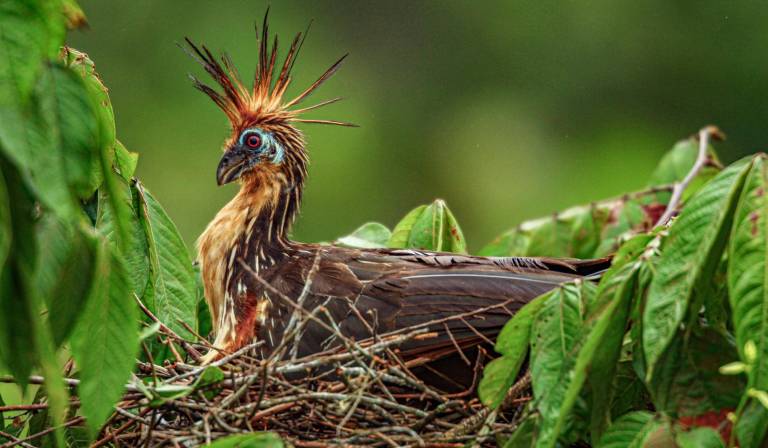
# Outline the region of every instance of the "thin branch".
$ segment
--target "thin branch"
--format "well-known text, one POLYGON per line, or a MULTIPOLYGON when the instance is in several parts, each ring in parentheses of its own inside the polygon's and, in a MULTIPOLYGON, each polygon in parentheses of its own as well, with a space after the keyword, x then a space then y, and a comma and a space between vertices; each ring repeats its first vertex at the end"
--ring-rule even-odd
POLYGON ((707 164, 709 158, 708 149, 710 138, 720 140, 725 138, 724 134, 715 126, 708 126, 701 129, 698 134, 699 146, 697 157, 693 165, 690 170, 682 180, 673 184, 672 195, 665 211, 655 224, 655 226, 667 225, 675 214, 680 203, 684 192, 690 184, 707 164))

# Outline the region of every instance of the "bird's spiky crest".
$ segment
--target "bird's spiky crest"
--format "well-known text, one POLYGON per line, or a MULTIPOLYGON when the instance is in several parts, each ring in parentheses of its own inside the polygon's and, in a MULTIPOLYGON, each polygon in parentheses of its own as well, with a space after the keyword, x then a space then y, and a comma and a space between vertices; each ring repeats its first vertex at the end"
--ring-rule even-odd
POLYGON ((185 50, 197 61, 222 89, 222 93, 203 83, 196 76, 189 74, 195 87, 210 97, 227 116, 233 127, 237 128, 254 123, 277 121, 314 123, 347 126, 355 126, 350 123, 333 120, 301 118, 302 113, 339 101, 342 98, 336 98, 303 108, 293 109, 335 73, 347 55, 343 56, 327 70, 313 83, 292 100, 284 101, 283 97, 291 81, 291 72, 310 27, 303 33, 299 32, 294 38, 277 77, 274 77, 278 51, 278 38, 275 34, 271 50, 269 46, 268 9, 264 17, 259 44, 259 57, 254 79, 253 88, 249 91, 243 84, 230 58, 226 53, 222 54, 219 62, 205 45, 197 46, 188 38, 184 38, 190 48, 185 50))

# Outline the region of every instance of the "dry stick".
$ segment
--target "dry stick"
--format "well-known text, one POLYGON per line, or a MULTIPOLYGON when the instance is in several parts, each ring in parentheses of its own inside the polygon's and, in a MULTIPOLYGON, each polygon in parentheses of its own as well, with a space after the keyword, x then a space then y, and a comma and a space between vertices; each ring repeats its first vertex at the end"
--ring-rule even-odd
MULTIPOLYGON (((144 313, 151 319, 159 324, 162 331, 178 341, 185 349, 188 352, 192 351, 199 358, 200 354, 192 347, 190 346, 189 342, 181 337, 156 317, 143 303, 136 293, 134 293, 134 298, 144 313)), ((184 361, 180 356, 175 348, 172 341, 169 341, 169 347, 179 363, 184 361)))
POLYGON ((60 428, 64 428, 78 424, 84 421, 84 417, 77 417, 61 425, 54 427, 50 427, 44 430, 37 433, 31 435, 23 439, 18 439, 15 441, 8 442, 0 446, 0 448, 10 448, 38 438, 46 435, 60 428))
POLYGON ((36 448, 35 446, 22 441, 18 438, 11 434, 3 431, 0 431, 0 436, 1 436, 13 442, 18 442, 22 447, 27 448, 36 448))
POLYGON ((698 134, 699 140, 699 147, 697 157, 694 164, 690 170, 682 180, 673 184, 673 188, 672 195, 665 211, 655 224, 656 226, 665 225, 672 219, 682 198, 682 195, 685 190, 705 166, 709 158, 708 151, 709 142, 710 138, 721 140, 725 138, 723 133, 715 126, 708 126, 701 129, 698 134))
POLYGON ((256 341, 245 346, 230 354, 223 357, 218 360, 207 365, 195 368, 188 372, 172 377, 168 379, 169 382, 199 375, 208 367, 218 367, 222 366, 244 354, 257 347, 264 344, 264 341, 256 341))
MULTIPOLYGON (((45 409, 49 407, 49 403, 35 403, 37 404, 21 405, 10 405, 0 406, 0 412, 26 411, 31 411, 45 409)), ((79 407, 81 402, 77 401, 70 401, 69 404, 70 407, 79 407)))
MULTIPOLYGON (((136 423, 131 419, 124 424, 113 431, 107 436, 93 443, 90 448, 97 448, 107 443, 116 437, 125 430, 129 427, 136 423)), ((142 417, 151 411, 151 408, 145 408, 136 415, 131 414, 132 417, 142 417)))
POLYGON ((531 379, 530 372, 526 372, 526 374, 515 383, 508 391, 502 403, 497 409, 493 410, 487 407, 482 408, 479 412, 465 419, 453 429, 447 432, 445 436, 446 439, 451 439, 468 434, 485 424, 488 424, 489 417, 495 418, 497 411, 502 410, 511 405, 516 398, 530 385, 531 379))

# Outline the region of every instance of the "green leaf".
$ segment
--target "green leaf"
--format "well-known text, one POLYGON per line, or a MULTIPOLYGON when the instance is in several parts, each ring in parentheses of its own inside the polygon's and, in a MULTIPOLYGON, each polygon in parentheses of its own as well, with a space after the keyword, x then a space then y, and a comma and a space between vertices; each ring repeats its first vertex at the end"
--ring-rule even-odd
POLYGON ((417 207, 406 215, 394 228, 388 246, 396 248, 410 248, 424 250, 459 253, 466 253, 466 243, 462 232, 455 218, 443 200, 437 199, 432 204, 417 207))
POLYGON ((375 222, 369 222, 361 226, 348 235, 335 240, 335 244, 346 247, 361 248, 382 248, 387 247, 387 244, 390 239, 392 234, 388 228, 382 224, 375 222))
MULTIPOLYGON (((634 298, 642 291, 650 278, 650 274, 644 271, 644 266, 640 261, 630 263, 607 275, 602 282, 598 291, 597 309, 587 322, 591 327, 574 369, 574 377, 569 388, 571 400, 575 400, 576 389, 587 377, 593 393, 590 431, 593 442, 597 442, 610 421, 613 397, 617 390, 615 388, 616 374, 622 346, 634 298)), ((562 411, 567 410, 565 401, 562 411)))
POLYGON ((488 407, 495 408, 501 404, 508 390, 514 383, 518 375, 521 366, 527 355, 530 338, 530 331, 533 320, 536 314, 554 292, 549 292, 534 299, 518 311, 505 325, 497 338, 495 350, 503 355, 487 364, 483 371, 483 377, 478 387, 478 394, 482 402, 488 407))
POLYGON ((59 347, 70 333, 80 315, 89 295, 96 276, 96 256, 98 242, 91 230, 81 226, 68 226, 52 215, 48 215, 40 225, 39 238, 40 245, 45 248, 45 256, 40 258, 36 274, 35 283, 39 289, 40 294, 47 303, 49 314, 56 317, 50 320, 52 334, 55 346, 59 347))
POLYGON ((768 410, 760 403, 756 400, 750 398, 743 411, 738 417, 735 429, 737 438, 742 448, 753 448, 764 447, 768 437, 768 430, 765 423, 768 418, 768 410))
POLYGON ((563 285, 556 289, 537 314, 532 327, 530 368, 535 401, 534 405, 541 415, 541 422, 538 435, 537 446, 554 446, 560 433, 565 431, 563 424, 569 413, 560 411, 566 399, 566 392, 573 370, 583 329, 583 311, 595 296, 596 288, 592 283, 579 280, 563 285))
POLYGON ((538 414, 530 414, 521 422, 510 437, 503 443, 503 448, 529 448, 535 446, 538 428, 539 418, 538 414))
MULTIPOLYGON (((43 62, 57 51, 64 38, 64 21, 56 9, 58 1, 28 0, 26 1, 5 1, 0 4, 0 53, 2 57, 0 64, 0 111, 8 111, 7 106, 22 103, 30 93, 43 62)), ((4 113, 0 118, 0 139, 6 125, 4 113)))
MULTIPOLYGON (((116 137, 115 123, 113 110, 107 89, 102 82, 95 70, 95 65, 86 54, 68 47, 63 47, 60 56, 66 67, 76 73, 82 78, 96 113, 98 128, 98 139, 99 157, 93 159, 91 170, 91 183, 90 187, 94 190, 99 187, 107 175, 112 172, 112 162, 114 158, 116 137)), ((109 181, 106 188, 110 188, 109 181)))
POLYGON ((127 210, 127 214, 123 219, 123 223, 128 229, 129 237, 127 241, 128 245, 122 251, 122 258, 125 263, 129 277, 132 291, 139 297, 143 296, 149 277, 149 261, 147 241, 139 214, 138 197, 128 183, 116 178, 115 199, 110 201, 107 193, 103 190, 98 191, 98 208, 96 222, 96 228, 110 243, 115 249, 119 249, 118 238, 115 228, 114 201, 120 201, 119 208, 127 210))
MULTIPOLYGON (((100 182, 100 174, 98 168, 98 159, 103 140, 99 108, 95 104, 85 82, 74 71, 52 63, 41 78, 40 95, 48 95, 41 100, 42 113, 48 127, 51 139, 46 146, 34 148, 35 157, 44 151, 58 152, 68 184, 80 198, 88 198, 95 192, 100 182)), ((46 175, 50 167, 45 167, 41 175, 46 175)))
POLYGON ((142 341, 153 336, 158 333, 160 329, 162 324, 159 322, 154 322, 141 330, 139 334, 139 340, 142 341))
POLYGON ((2 271, 9 253, 12 241, 12 232, 11 207, 9 195, 2 169, 0 169, 0 273, 2 271))
POLYGON ((659 411, 677 417, 693 417, 712 412, 736 408, 745 385, 743 375, 720 375, 719 367, 737 359, 737 353, 730 338, 711 328, 698 328, 687 336, 682 331, 677 333, 671 344, 659 360, 657 372, 647 384, 652 396, 654 407, 659 411))
POLYGON ((185 397, 192 393, 194 391, 194 387, 190 385, 172 384, 159 384, 155 386, 147 388, 152 398, 150 401, 149 405, 156 408, 161 406, 169 401, 185 397))
POLYGON ((220 388, 213 387, 225 379, 225 374, 219 367, 211 366, 205 367, 205 369, 195 382, 194 387, 195 390, 202 390, 204 396, 209 400, 213 399, 219 392, 220 388))
POLYGON ((768 162, 764 155, 755 158, 752 169, 747 177, 735 215, 728 261, 728 276, 729 294, 736 340, 742 360, 747 360, 743 348, 751 341, 757 348, 757 355, 750 374, 751 386, 760 389, 768 389, 768 274, 765 269, 768 262, 768 162))
POLYGON ((204 295, 204 287, 202 281, 199 262, 194 265, 195 280, 197 292, 197 309, 198 329, 198 333, 204 337, 207 337, 212 331, 212 319, 208 305, 204 295))
POLYGON ((406 214, 394 228, 388 244, 388 246, 395 248, 407 248, 414 223, 423 214, 427 207, 426 205, 420 205, 406 214))
POLYGON ((267 433, 253 432, 255 433, 240 434, 227 436, 216 440, 208 446, 210 448, 283 448, 283 444, 278 435, 274 433, 267 433))
POLYGON ((584 325, 585 329, 573 349, 564 360, 557 379, 547 391, 546 399, 542 399, 539 405, 543 417, 540 432, 540 446, 554 446, 590 372, 590 382, 594 390, 601 391, 593 395, 592 420, 592 438, 598 440, 608 422, 612 397, 612 387, 629 314, 637 285, 640 262, 633 262, 622 266, 613 266, 605 276, 599 287, 595 306, 584 325))
POLYGON ((679 448, 726 448, 720 435, 715 429, 708 427, 698 427, 689 431, 677 432, 675 439, 679 448))
POLYGON ((2 148, 23 174, 24 181, 30 186, 44 206, 52 210, 65 220, 72 221, 82 213, 74 195, 84 198, 90 197, 95 189, 94 178, 98 173, 97 167, 100 134, 95 105, 89 95, 82 79, 72 71, 57 64, 52 63, 46 65, 39 78, 34 95, 11 124, 12 129, 7 135, 2 148))
MULTIPOLYGON (((676 333, 686 316, 693 300, 695 291, 704 289, 719 264, 732 223, 734 210, 750 166, 747 160, 742 160, 725 169, 706 185, 691 199, 671 226, 658 263, 656 274, 651 284, 643 316, 643 344, 649 377, 653 376, 658 361, 676 333)), ((698 313, 698 307, 693 306, 692 314, 698 313)))
POLYGON ((139 156, 138 153, 128 151, 122 143, 118 140, 116 140, 114 151, 115 151, 115 164, 120 174, 126 181, 130 181, 134 174, 136 169, 139 156))
POLYGON ((140 183, 136 182, 135 187, 138 194, 140 215, 147 241, 150 264, 150 279, 152 295, 151 299, 144 302, 160 320, 180 336, 192 338, 192 334, 178 322, 184 321, 193 329, 197 330, 197 293, 192 262, 185 245, 176 227, 156 200, 140 183))
POLYGON ((79 321, 72 337, 72 351, 79 367, 81 383, 78 389, 81 400, 81 410, 87 419, 89 429, 94 435, 112 411, 114 404, 122 395, 126 383, 134 366, 139 345, 138 330, 139 311, 130 289, 130 284, 123 262, 107 243, 103 242, 99 248, 98 268, 100 280, 79 321))
POLYGON ((33 367, 37 364, 38 358, 36 351, 31 345, 35 340, 33 320, 39 320, 34 311, 35 307, 29 291, 34 273, 37 256, 37 247, 34 218, 35 208, 34 200, 25 186, 18 171, 0 155, 0 166, 9 198, 10 238, 9 256, 0 272, 0 353, 5 365, 24 386, 33 367))
POLYGON ((582 206, 572 207, 547 217, 526 221, 501 235, 480 250, 478 255, 487 256, 536 256, 592 258, 613 254, 624 240, 639 232, 649 230, 657 218, 658 209, 664 206, 657 201, 660 192, 651 190, 629 194, 620 198, 582 206))
POLYGON ((622 416, 613 423, 603 435, 597 448, 642 448, 650 445, 647 443, 653 434, 663 427, 664 423, 655 417, 650 412, 644 411, 635 411, 622 416))

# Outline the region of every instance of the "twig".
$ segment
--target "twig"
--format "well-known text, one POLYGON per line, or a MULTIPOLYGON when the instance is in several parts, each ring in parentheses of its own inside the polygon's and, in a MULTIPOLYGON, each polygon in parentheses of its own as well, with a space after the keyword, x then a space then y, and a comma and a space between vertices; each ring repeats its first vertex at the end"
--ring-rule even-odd
POLYGON ((18 439, 15 441, 8 442, 0 446, 0 448, 10 448, 38 438, 46 435, 51 433, 60 428, 64 428, 82 423, 85 419, 82 417, 77 417, 59 426, 46 428, 46 429, 37 433, 31 435, 23 439, 18 439))
POLYGON ((698 134, 699 144, 698 154, 693 166, 682 180, 673 184, 672 195, 664 212, 654 226, 666 225, 673 217, 677 209, 682 198, 682 195, 685 190, 705 166, 709 158, 708 151, 709 142, 710 138, 721 140, 725 138, 724 134, 715 126, 710 125, 701 129, 698 134))

